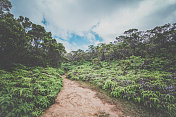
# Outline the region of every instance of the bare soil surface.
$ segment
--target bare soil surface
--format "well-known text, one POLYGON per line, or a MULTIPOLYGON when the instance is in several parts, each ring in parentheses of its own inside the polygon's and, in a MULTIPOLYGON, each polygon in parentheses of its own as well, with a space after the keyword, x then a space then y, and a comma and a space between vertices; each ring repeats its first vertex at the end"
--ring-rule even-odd
POLYGON ((66 78, 65 74, 64 77, 64 86, 63 88, 56 99, 54 104, 47 109, 41 117, 120 117, 123 115, 122 111, 118 110, 116 107, 116 105, 112 105, 103 101, 99 98, 96 95, 96 91, 92 91, 92 90, 87 88, 81 87, 79 83, 78 82, 67 79, 66 78))

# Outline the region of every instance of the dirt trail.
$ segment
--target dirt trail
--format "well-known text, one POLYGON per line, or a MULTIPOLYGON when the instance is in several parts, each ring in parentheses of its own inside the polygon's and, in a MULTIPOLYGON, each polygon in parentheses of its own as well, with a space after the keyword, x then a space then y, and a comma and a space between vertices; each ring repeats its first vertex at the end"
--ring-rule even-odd
POLYGON ((66 77, 64 74, 64 87, 58 95, 57 99, 56 97, 56 102, 50 107, 49 107, 41 117, 117 117, 120 115, 122 115, 122 112, 115 109, 115 105, 111 105, 105 102, 104 102, 97 97, 96 96, 96 92, 86 88, 82 88, 79 83, 70 80, 65 78, 66 77), (108 115, 110 116, 107 116, 108 115))

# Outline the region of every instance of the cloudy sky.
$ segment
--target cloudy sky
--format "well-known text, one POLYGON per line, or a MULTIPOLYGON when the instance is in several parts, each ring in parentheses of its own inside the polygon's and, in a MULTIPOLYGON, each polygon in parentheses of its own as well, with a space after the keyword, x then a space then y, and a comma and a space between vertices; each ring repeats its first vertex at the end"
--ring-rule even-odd
POLYGON ((176 23, 176 0, 11 0, 13 7, 11 11, 15 16, 15 17, 22 16, 30 18, 31 21, 37 24, 40 24, 44 26, 48 32, 52 32, 53 36, 58 42, 63 43, 66 48, 67 52, 74 50, 81 49, 86 50, 90 44, 95 45, 99 43, 106 43, 113 42, 117 36, 121 35, 124 31, 132 28, 136 28, 140 30, 145 30, 154 28, 156 26, 163 25, 167 23, 176 23))

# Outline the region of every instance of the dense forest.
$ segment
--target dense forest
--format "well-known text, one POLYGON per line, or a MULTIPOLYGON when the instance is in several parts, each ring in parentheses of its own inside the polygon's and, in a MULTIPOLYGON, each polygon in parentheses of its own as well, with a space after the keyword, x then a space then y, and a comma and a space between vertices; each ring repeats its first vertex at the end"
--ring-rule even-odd
POLYGON ((1 0, 1 9, 0 14, 1 12, 0 23, 0 39, 1 37, 0 44, 0 53, 1 59, 0 64, 1 68, 8 68, 12 66, 14 65, 12 64, 23 64, 29 66, 42 66, 46 67, 47 66, 51 66, 55 67, 61 64, 62 61, 64 60, 63 55, 66 52, 64 47, 63 44, 59 43, 54 39, 53 40, 51 32, 46 32, 45 28, 43 26, 32 23, 28 18, 21 16, 19 18, 15 19, 13 15, 9 11, 11 7, 12 7, 10 2, 6 0, 1 0))
POLYGON ((145 31, 140 31, 137 29, 130 29, 125 31, 123 35, 116 37, 115 41, 108 44, 101 43, 96 46, 90 45, 88 50, 85 51, 81 49, 67 53, 63 44, 56 41, 52 36, 51 32, 47 32, 43 26, 32 23, 29 18, 21 16, 19 18, 15 18, 10 12, 12 5, 8 0, 0 0, 0 79, 0 115, 5 116, 40 116, 44 110, 54 103, 55 98, 62 87, 63 81, 61 75, 67 72, 67 77, 73 80, 80 80, 91 83, 99 87, 108 92, 109 95, 116 98, 121 98, 133 102, 137 105, 141 105, 153 112, 160 113, 160 116, 167 116, 176 117, 176 24, 166 24, 162 26, 158 26, 153 29, 145 31))

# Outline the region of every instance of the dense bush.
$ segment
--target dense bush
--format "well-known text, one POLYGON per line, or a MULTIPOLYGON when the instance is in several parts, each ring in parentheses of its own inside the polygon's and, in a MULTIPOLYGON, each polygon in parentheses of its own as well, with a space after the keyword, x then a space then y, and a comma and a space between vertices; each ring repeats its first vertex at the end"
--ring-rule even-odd
POLYGON ((86 64, 78 66, 72 70, 68 72, 68 77, 74 80, 79 80, 88 81, 93 83, 97 85, 103 89, 109 91, 112 96, 114 97, 118 97, 133 101, 140 104, 152 109, 152 110, 157 112, 160 111, 166 113, 171 116, 176 116, 176 74, 174 73, 162 71, 159 69, 154 69, 156 67, 156 63, 159 63, 154 61, 153 62, 152 64, 146 64, 143 59, 139 57, 131 56, 131 57, 125 60, 114 61, 110 62, 101 62, 102 67, 95 67, 95 65, 90 63, 86 63, 86 64), (149 69, 145 67, 149 65, 152 69, 149 69))
POLYGON ((55 99, 55 98, 62 87, 62 78, 58 73, 59 70, 61 74, 61 70, 56 69, 52 68, 41 68, 43 67, 28 68, 24 66, 20 65, 11 73, 0 69, 0 115, 3 117, 12 117, 29 116, 33 117, 35 116, 39 116, 43 111, 45 109, 49 106, 54 103, 55 99))

